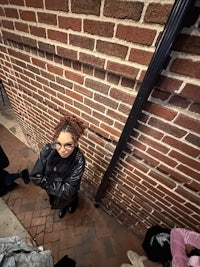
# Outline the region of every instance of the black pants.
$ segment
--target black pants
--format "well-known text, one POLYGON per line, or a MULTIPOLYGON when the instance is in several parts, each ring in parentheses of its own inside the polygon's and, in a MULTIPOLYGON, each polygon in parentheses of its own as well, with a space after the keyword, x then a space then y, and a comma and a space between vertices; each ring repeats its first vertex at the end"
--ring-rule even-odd
POLYGON ((77 208, 78 204, 78 192, 76 193, 68 199, 61 199, 55 196, 51 195, 49 195, 49 201, 52 209, 62 209, 70 207, 71 207, 73 211, 74 210, 77 208))

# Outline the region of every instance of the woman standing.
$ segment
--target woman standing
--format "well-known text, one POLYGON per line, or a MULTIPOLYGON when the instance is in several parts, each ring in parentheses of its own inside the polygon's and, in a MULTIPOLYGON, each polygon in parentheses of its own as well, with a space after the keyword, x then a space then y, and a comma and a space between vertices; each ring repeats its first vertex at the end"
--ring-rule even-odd
POLYGON ((85 127, 79 119, 73 115, 69 114, 62 118, 55 128, 55 132, 53 138, 53 143, 48 144, 43 148, 37 161, 31 173, 31 180, 37 185, 45 189, 49 197, 50 204, 52 209, 60 209, 58 214, 60 218, 63 218, 68 210, 71 213, 75 211, 78 203, 78 191, 80 187, 81 180, 85 167, 85 158, 78 146, 78 140, 84 132, 85 127))

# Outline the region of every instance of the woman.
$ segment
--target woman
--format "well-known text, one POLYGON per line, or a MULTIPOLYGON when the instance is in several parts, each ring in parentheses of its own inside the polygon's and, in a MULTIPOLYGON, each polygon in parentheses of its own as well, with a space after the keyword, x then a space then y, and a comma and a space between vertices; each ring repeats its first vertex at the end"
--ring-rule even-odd
POLYGON ((60 209, 58 214, 60 218, 63 218, 68 210, 71 213, 75 211, 78 203, 78 192, 85 167, 85 159, 83 154, 78 147, 78 140, 83 133, 85 128, 82 122, 78 118, 69 114, 62 118, 55 128, 55 132, 53 138, 53 143, 49 143, 43 148, 31 174, 31 180, 37 185, 45 189, 49 196, 50 204, 52 209, 60 209))
MULTIPOLYGON (((155 227, 158 229, 158 226, 152 226, 147 233, 145 241, 145 245, 144 249, 147 253, 147 257, 145 256, 141 256, 135 252, 128 250, 127 255, 131 264, 122 264, 121 267, 164 267, 200 267, 200 233, 195 232, 187 229, 181 228, 174 228, 170 230, 170 237, 169 241, 170 245, 169 247, 162 244, 163 250, 159 250, 158 245, 155 246, 155 252, 153 248, 147 250, 147 243, 150 241, 149 245, 153 244, 154 233, 157 238, 158 234, 159 233, 155 233, 155 227), (155 254, 152 259, 152 254, 156 253, 156 249, 158 253, 157 259, 155 254), (162 262, 160 256, 164 257, 164 261, 162 264, 157 262, 162 262), (170 258, 169 252, 172 254, 170 258), (171 260, 166 260, 166 257, 171 260)), ((160 229, 165 230, 165 228, 160 227, 160 229)), ((162 233, 167 233, 167 230, 162 233)))
POLYGON ((171 243, 172 263, 172 267, 185 267, 189 266, 194 267, 200 267, 200 257, 199 255, 195 255, 195 253, 189 257, 188 258, 188 254, 191 254, 192 250, 199 249, 200 249, 200 233, 199 233, 182 228, 173 228, 171 231, 171 243))

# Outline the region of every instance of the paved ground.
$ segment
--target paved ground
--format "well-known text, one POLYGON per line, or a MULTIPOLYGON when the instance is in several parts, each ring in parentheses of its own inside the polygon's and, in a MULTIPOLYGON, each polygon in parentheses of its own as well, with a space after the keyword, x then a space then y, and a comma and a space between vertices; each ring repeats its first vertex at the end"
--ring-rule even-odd
MULTIPOLYGON (((68 214, 63 219, 59 219, 57 215, 57 211, 51 210, 45 192, 31 183, 26 185, 18 178, 19 187, 5 196, 0 203, 0 211, 4 204, 4 213, 3 218, 9 227, 14 229, 14 222, 21 225, 22 235, 29 233, 38 245, 43 245, 45 249, 50 249, 53 254, 55 263, 63 256, 67 254, 77 262, 76 267, 102 267, 106 266, 113 267, 118 267, 123 263, 128 261, 126 255, 127 250, 132 249, 140 254, 144 254, 141 245, 141 240, 129 233, 111 217, 100 208, 96 209, 92 201, 80 193, 80 206, 74 214, 68 214)), ((19 135, 14 135, 18 130, 9 125, 12 115, 0 125, 0 140, 8 155, 11 163, 7 170, 14 172, 20 169, 27 167, 31 169, 37 157, 36 153, 32 151, 29 147, 18 139, 19 135)), ((1 111, 0 118, 0 124, 3 118, 1 111)), ((9 235, 14 234, 14 230, 9 235)), ((1 224, 2 220, 0 216, 1 224)))

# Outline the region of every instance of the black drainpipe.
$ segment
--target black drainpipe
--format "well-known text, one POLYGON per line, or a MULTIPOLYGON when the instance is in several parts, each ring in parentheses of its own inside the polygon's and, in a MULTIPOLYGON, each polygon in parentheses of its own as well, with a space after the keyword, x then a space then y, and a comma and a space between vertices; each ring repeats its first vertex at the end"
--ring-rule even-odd
POLYGON ((162 70, 170 51, 172 45, 182 25, 185 16, 191 4, 195 0, 176 0, 173 6, 164 29, 163 33, 155 51, 144 78, 128 118, 117 145, 116 147, 109 165, 103 176, 102 180, 95 197, 95 206, 98 207, 99 206, 99 202, 103 196, 109 182, 109 177, 110 177, 118 159, 124 148, 131 134, 137 123, 137 121, 150 94, 162 70))

